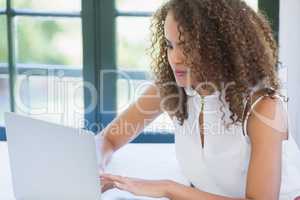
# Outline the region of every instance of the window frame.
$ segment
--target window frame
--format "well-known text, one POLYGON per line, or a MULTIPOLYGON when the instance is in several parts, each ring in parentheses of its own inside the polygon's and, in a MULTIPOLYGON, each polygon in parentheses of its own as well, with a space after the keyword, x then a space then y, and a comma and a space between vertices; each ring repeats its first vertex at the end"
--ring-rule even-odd
MULTIPOLYGON (((81 76, 80 70, 69 69, 63 66, 57 65, 33 64, 18 64, 17 66, 16 60, 15 37, 15 17, 23 16, 38 17, 68 18, 81 18, 81 12, 49 12, 43 11, 41 12, 30 9, 19 9, 13 8, 12 4, 12 0, 6 0, 6 8, 0 10, 0 16, 6 16, 7 32, 7 42, 8 58, 7 63, 0 63, 0 74, 7 74, 9 77, 9 92, 10 112, 15 112, 15 85, 17 72, 15 68, 20 67, 19 73, 25 73, 34 69, 35 71, 34 76, 44 76, 46 71, 48 73, 57 74, 62 71, 69 77, 76 77, 81 76), (49 69, 51 65, 51 70, 49 69)), ((0 126, 0 141, 6 141, 5 127, 0 126)))
MULTIPOLYGON (((107 125, 115 118, 117 113, 113 112, 108 114, 101 112, 103 108, 116 111, 117 82, 118 78, 123 78, 115 74, 105 79, 105 85, 110 85, 110 88, 104 86, 104 91, 101 90, 101 77, 100 75, 103 70, 117 70, 116 57, 116 17, 149 17, 153 14, 150 12, 127 12, 117 11, 115 5, 115 0, 81 0, 82 12, 38 12, 26 9, 16 9, 12 8, 11 0, 6 0, 6 9, 0 9, 0 16, 6 16, 7 22, 8 58, 8 63, 2 66, 8 66, 9 81, 10 101, 10 111, 15 112, 14 91, 14 86, 16 75, 16 59, 14 45, 15 32, 14 27, 14 17, 18 16, 47 17, 81 17, 82 22, 83 60, 83 67, 82 74, 73 70, 63 69, 65 73, 71 76, 83 76, 84 81, 92 84, 95 88, 97 92, 97 96, 90 95, 89 91, 85 86, 84 91, 84 105, 87 110, 90 101, 97 100, 97 106, 90 112, 84 115, 87 125, 85 128, 90 129, 89 125, 96 124, 103 126, 99 128, 91 128, 92 131, 97 132, 107 125), (104 98, 98 98, 99 94, 104 98)), ((272 25, 275 37, 278 42, 279 34, 279 0, 258 0, 259 9, 263 11, 268 17, 272 25)), ((133 141, 135 143, 174 143, 174 138, 173 134, 169 133, 142 132, 138 138, 133 141)), ((139 71, 124 71, 135 80, 144 80, 148 73, 139 71)), ((0 141, 5 141, 5 127, 0 127, 0 141)), ((46 66, 40 68, 47 69, 46 66)), ((27 66, 29 71, 31 69, 27 66)))

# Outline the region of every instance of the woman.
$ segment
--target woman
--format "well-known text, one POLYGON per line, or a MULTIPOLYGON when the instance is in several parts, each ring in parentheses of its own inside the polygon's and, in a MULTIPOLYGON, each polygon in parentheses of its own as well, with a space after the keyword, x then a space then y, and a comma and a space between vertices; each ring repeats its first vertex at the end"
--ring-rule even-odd
POLYGON ((155 13, 152 25, 154 29, 152 42, 153 54, 153 71, 156 79, 155 84, 146 91, 136 102, 104 129, 101 135, 102 169, 107 163, 112 153, 130 141, 146 126, 148 122, 152 121, 164 111, 168 113, 174 123, 175 129, 175 137, 176 155, 183 173, 191 183, 191 187, 167 180, 150 181, 106 174, 101 175, 103 191, 115 187, 138 195, 154 197, 166 197, 173 200, 182 199, 230 200, 239 199, 271 200, 280 199, 296 199, 300 194, 300 159, 296 160, 300 153, 295 142, 287 128, 287 118, 282 99, 279 94, 280 86, 275 67, 278 63, 278 50, 269 25, 265 18, 248 7, 242 0, 170 0, 155 13), (127 129, 127 124, 136 127, 134 131, 127 129), (113 132, 118 127, 118 133, 113 132))

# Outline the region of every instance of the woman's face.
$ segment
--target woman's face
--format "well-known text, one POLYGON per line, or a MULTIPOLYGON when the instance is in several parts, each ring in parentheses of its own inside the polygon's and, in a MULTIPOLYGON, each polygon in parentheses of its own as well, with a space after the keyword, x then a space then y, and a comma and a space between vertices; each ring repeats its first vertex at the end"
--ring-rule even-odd
POLYGON ((183 46, 179 39, 178 23, 175 20, 173 16, 172 12, 169 12, 166 18, 165 23, 164 30, 166 43, 167 45, 167 49, 168 61, 173 71, 178 86, 183 87, 187 86, 191 84, 190 77, 191 79, 190 73, 190 69, 187 65, 186 59, 183 53, 183 46))

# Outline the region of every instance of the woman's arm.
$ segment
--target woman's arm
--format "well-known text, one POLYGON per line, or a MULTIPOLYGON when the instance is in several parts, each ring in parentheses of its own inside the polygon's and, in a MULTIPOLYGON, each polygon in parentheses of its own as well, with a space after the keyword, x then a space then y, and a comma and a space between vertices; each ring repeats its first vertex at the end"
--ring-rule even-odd
POLYGON ((201 199, 206 200, 243 200, 238 198, 231 198, 223 196, 213 194, 201 191, 201 190, 180 184, 173 181, 167 180, 145 180, 141 179, 124 177, 113 175, 107 174, 103 174, 102 179, 108 182, 111 182, 114 186, 121 190, 127 191, 135 195, 140 196, 145 196, 157 198, 166 197, 172 200, 197 200, 201 199))
POLYGON ((247 128, 251 144, 251 156, 248 170, 246 195, 250 198, 255 199, 267 199, 274 200, 279 198, 281 182, 281 171, 282 141, 288 138, 287 113, 284 109, 282 104, 279 99, 273 99, 269 97, 264 97, 254 108, 248 120, 248 124, 247 128))
MULTIPOLYGON (((247 127, 248 133, 251 143, 251 155, 248 172, 247 179, 246 195, 244 199, 252 199, 257 200, 261 199, 268 200, 275 200, 279 198, 281 170, 281 150, 282 140, 287 138, 287 130, 283 130, 287 119, 286 114, 279 100, 268 97, 264 97, 254 108, 248 120, 247 127)), ((148 181, 139 179, 127 178, 118 176, 104 175, 104 179, 112 181, 119 189, 128 191, 138 195, 156 197, 166 197, 172 200, 197 200, 201 199, 210 200, 240 200, 240 198, 233 198, 212 194, 171 181, 148 181)))
POLYGON ((151 85, 135 103, 133 104, 119 116, 113 120, 110 124, 97 135, 97 139, 100 145, 99 144, 101 159, 99 167, 103 169, 109 161, 112 154, 117 150, 135 138, 141 130, 151 122, 158 116, 162 113, 160 106, 160 97, 158 89, 155 85, 151 85))

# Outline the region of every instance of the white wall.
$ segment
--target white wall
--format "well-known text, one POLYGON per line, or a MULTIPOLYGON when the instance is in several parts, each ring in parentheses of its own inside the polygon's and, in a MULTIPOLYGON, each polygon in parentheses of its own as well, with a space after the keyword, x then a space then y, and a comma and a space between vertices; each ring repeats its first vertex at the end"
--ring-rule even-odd
POLYGON ((290 119, 290 130, 293 134, 299 146, 300 146, 300 0, 280 0, 280 26, 279 39, 280 55, 280 59, 283 63, 287 70, 287 92, 290 99, 289 102, 288 107, 290 119))

